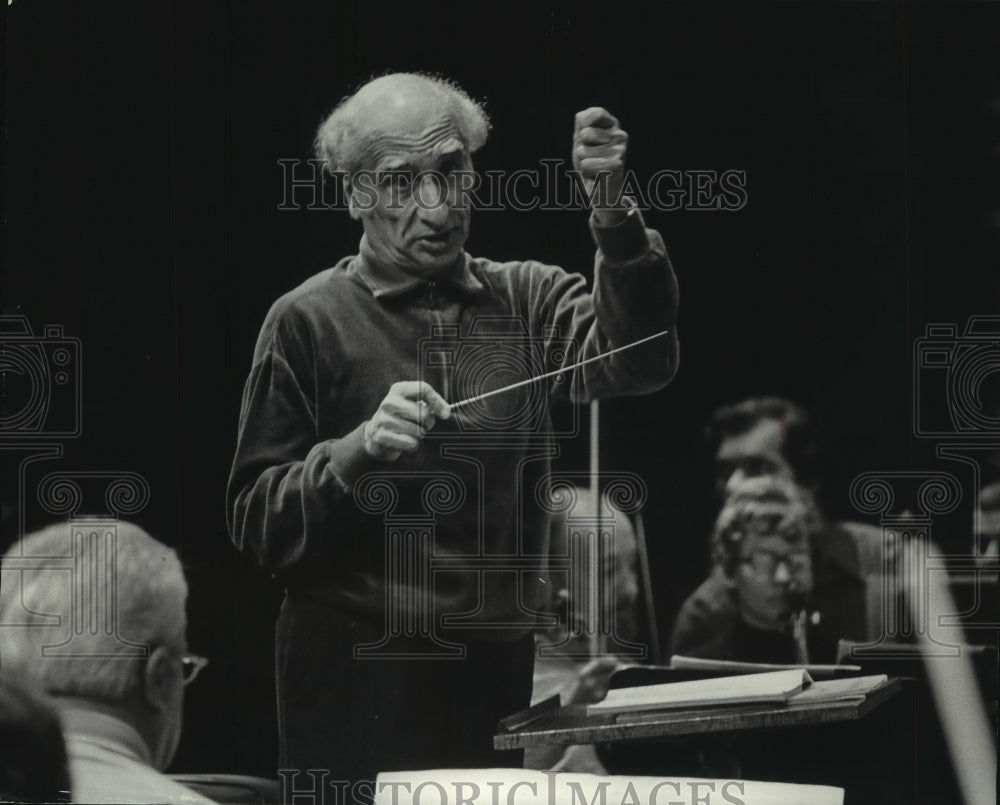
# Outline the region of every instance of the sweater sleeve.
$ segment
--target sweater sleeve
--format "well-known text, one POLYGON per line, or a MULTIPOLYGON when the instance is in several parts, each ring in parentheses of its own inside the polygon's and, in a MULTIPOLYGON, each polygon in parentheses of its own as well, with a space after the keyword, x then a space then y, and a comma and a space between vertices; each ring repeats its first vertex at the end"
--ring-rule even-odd
POLYGON ((717 638, 737 622, 738 610, 732 585, 727 582, 720 568, 713 568, 711 575, 689 596, 682 606, 676 620, 669 643, 667 655, 684 654, 697 647, 717 638))
POLYGON ((280 328, 266 323, 255 353, 254 362, 244 390, 236 450, 227 490, 227 519, 231 538, 240 551, 252 551, 262 566, 277 572, 301 563, 305 558, 330 551, 339 523, 343 523, 347 511, 353 508, 350 489, 355 479, 374 466, 375 460, 363 450, 362 424, 339 438, 319 440, 307 339, 282 338, 280 328))
POLYGON ((678 303, 677 280, 659 232, 646 228, 638 211, 633 211, 619 224, 605 228, 591 218, 591 229, 597 246, 594 291, 588 292, 583 276, 550 267, 546 276, 536 285, 533 296, 538 305, 536 314, 562 344, 571 340, 576 361, 581 361, 666 330, 666 335, 585 366, 571 379, 575 382, 560 384, 563 390, 571 389, 575 401, 652 392, 667 386, 677 371, 679 348, 676 326, 678 303))

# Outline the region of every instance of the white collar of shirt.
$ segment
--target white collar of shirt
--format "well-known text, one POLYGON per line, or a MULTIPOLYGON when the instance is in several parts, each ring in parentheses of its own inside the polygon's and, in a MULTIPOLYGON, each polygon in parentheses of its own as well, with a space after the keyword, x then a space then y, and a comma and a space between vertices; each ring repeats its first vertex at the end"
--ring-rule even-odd
POLYGON ((67 741, 74 740, 100 747, 109 751, 129 757, 151 767, 152 759, 149 748, 137 730, 125 721, 106 713, 77 707, 67 707, 60 711, 64 731, 67 741))

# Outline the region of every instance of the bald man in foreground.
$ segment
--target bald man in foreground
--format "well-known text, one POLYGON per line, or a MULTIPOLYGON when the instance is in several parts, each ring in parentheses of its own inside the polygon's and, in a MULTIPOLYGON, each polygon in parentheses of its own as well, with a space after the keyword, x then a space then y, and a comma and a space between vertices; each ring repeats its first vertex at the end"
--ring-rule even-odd
POLYGON ((395 74, 375 79, 341 102, 317 132, 317 151, 344 184, 350 215, 363 225, 359 250, 286 294, 272 306, 259 336, 244 394, 228 497, 230 533, 240 550, 251 550, 287 591, 276 630, 281 769, 330 771, 328 780, 371 781, 380 770, 521 765, 520 753, 494 753, 491 740, 499 719, 529 705, 532 682, 534 622, 543 597, 548 516, 535 501, 542 501, 554 444, 548 403, 557 394, 575 401, 657 391, 673 379, 677 364, 677 284, 662 241, 622 192, 627 135, 608 112, 594 107, 576 115, 572 162, 593 194, 591 227, 597 246, 595 290, 589 293, 583 276, 532 261, 500 263, 468 255, 463 248, 469 232, 471 156, 484 142, 490 125, 482 108, 451 82, 419 75, 395 74), (451 409, 454 403, 592 357, 666 330, 667 335, 579 368, 451 409))

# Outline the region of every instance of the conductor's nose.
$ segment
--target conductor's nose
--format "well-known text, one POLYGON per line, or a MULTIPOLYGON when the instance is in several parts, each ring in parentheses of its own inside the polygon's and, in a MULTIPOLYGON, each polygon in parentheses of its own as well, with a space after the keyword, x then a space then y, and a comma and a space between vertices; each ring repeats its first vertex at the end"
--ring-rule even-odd
POLYGON ((421 216, 425 223, 435 228, 442 228, 448 224, 453 200, 448 182, 442 177, 432 172, 422 177, 418 189, 421 212, 421 216))

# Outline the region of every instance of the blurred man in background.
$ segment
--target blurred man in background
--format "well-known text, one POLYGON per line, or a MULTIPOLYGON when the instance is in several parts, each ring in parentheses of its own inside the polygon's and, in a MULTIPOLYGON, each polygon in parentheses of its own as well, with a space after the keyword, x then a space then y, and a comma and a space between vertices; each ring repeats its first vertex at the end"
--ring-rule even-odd
MULTIPOLYGON (((747 479, 769 477, 793 483, 814 498, 817 488, 817 440, 811 418, 799 405, 781 397, 754 397, 715 410, 705 431, 715 468, 715 494, 721 507, 730 491, 747 479)), ((812 601, 819 618, 828 617, 848 632, 840 637, 862 640, 868 632, 866 605, 866 577, 882 572, 882 530, 856 522, 830 523, 818 512, 819 522, 811 542, 811 571, 814 581, 812 601)), ((736 624, 738 610, 734 577, 715 561, 708 577, 683 604, 674 624, 667 655, 684 654, 696 646, 703 635, 721 633, 736 624)))
POLYGON ((28 536, 6 553, 0 590, 0 622, 14 625, 3 626, 2 677, 20 680, 50 696, 59 713, 65 736, 74 801, 93 803, 207 803, 211 802, 160 773, 170 764, 180 742, 184 688, 206 661, 187 653, 185 609, 187 586, 177 554, 133 524, 118 522, 109 527, 74 535, 69 524, 57 524, 28 536), (87 618, 104 616, 116 629, 88 628, 87 618), (76 571, 66 572, 67 558, 76 559, 76 571))
POLYGON ((692 633, 689 655, 713 659, 774 663, 809 663, 813 654, 822 654, 814 661, 833 662, 837 643, 811 650, 807 644, 818 631, 806 629, 805 611, 814 586, 810 544, 819 524, 818 514, 808 493, 795 487, 793 483, 776 477, 763 476, 739 480, 733 485, 717 520, 713 536, 713 560, 730 582, 737 614, 734 622, 720 629, 692 633))

